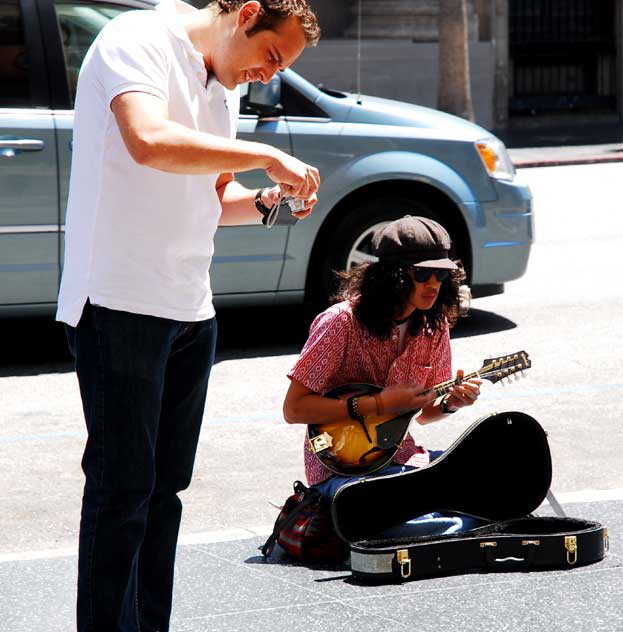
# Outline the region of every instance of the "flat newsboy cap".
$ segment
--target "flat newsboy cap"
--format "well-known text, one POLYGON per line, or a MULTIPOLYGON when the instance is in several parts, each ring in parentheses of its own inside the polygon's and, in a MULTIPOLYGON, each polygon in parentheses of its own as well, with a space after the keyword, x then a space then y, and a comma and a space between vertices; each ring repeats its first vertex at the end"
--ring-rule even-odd
POLYGON ((459 267, 448 257, 451 245, 451 241, 448 233, 440 224, 428 218, 411 216, 407 215, 376 231, 372 240, 373 253, 382 261, 393 261, 402 262, 420 267, 455 269, 459 267))

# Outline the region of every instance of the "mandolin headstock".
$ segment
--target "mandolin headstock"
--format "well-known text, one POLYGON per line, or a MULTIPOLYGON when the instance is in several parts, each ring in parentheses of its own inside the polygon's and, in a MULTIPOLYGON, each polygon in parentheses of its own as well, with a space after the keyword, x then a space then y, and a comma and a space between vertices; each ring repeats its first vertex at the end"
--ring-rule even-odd
POLYGON ((514 374, 519 373, 531 368, 532 364, 527 351, 520 351, 512 354, 484 360, 482 368, 478 372, 480 377, 495 383, 514 374))

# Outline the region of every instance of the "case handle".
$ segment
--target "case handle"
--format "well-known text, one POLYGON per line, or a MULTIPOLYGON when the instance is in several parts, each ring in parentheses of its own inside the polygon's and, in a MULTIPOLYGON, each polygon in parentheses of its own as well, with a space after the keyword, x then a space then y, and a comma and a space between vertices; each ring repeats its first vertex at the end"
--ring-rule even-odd
POLYGON ((519 567, 532 566, 534 561, 534 556, 536 549, 540 544, 540 540, 523 540, 521 543, 522 547, 529 547, 525 549, 526 555, 523 557, 514 556, 510 555, 505 557, 496 557, 495 553, 498 543, 494 541, 480 543, 480 547, 485 550, 485 559, 487 564, 491 567, 503 567, 514 566, 519 567))

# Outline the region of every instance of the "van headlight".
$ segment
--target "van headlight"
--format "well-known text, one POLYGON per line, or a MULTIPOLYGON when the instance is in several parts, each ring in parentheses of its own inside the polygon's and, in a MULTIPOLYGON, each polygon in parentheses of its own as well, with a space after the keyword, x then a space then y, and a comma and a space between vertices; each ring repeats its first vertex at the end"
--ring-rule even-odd
POLYGON ((490 176, 500 179, 507 180, 513 180, 515 174, 515 170, 512 162, 504 144, 498 139, 493 137, 480 140, 476 142, 476 147, 481 158, 490 176))

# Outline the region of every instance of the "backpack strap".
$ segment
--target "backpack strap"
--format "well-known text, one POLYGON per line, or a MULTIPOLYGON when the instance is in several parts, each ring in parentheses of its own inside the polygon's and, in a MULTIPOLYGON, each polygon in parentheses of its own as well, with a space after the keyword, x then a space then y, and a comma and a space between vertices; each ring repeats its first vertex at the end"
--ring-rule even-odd
POLYGON ((271 553, 282 529, 290 527, 299 515, 305 508, 318 502, 321 498, 321 494, 317 488, 309 488, 299 481, 294 482, 294 490, 295 494, 303 493, 301 501, 296 505, 290 513, 281 520, 276 520, 273 531, 264 544, 260 549, 264 558, 267 558, 271 553))

